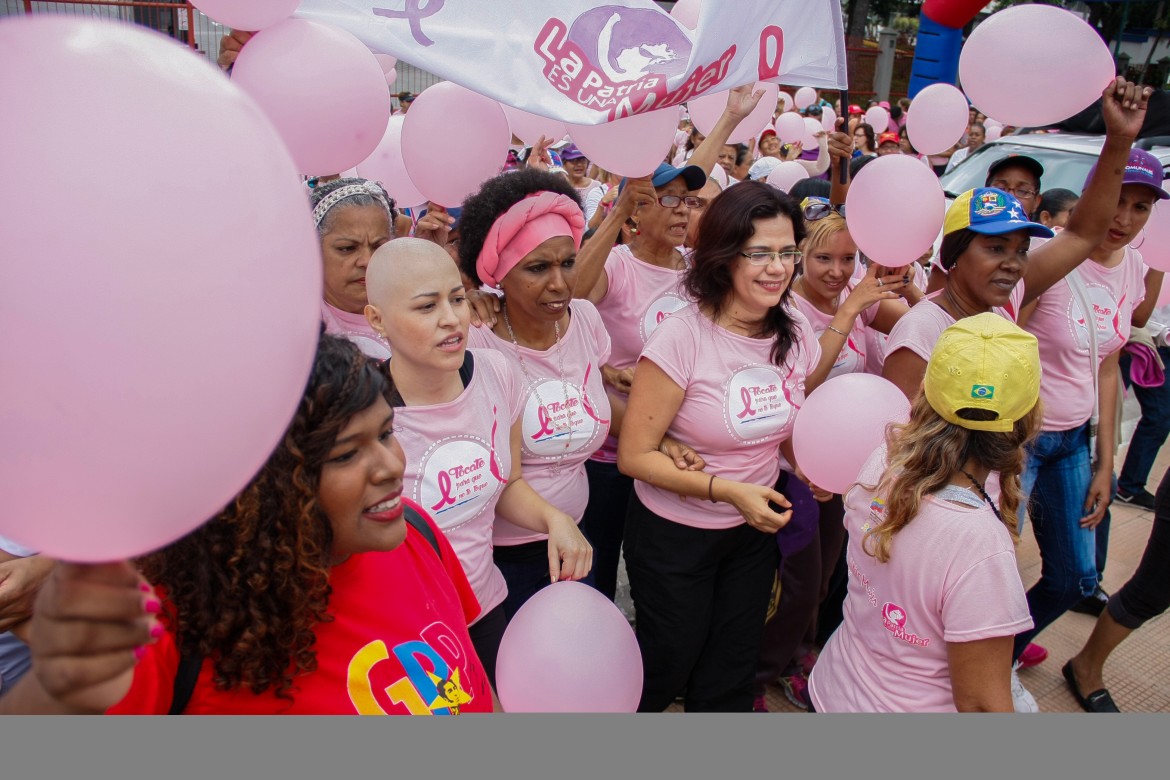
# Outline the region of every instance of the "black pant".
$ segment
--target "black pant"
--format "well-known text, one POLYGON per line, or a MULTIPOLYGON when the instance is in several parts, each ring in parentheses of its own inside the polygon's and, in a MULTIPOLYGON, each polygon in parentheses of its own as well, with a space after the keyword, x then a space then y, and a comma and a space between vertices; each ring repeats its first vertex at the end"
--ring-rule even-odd
POLYGON ((479 620, 468 628, 471 641, 494 690, 496 683, 496 667, 499 648, 508 622, 502 603, 487 613, 479 620))
POLYGON ((645 679, 639 712, 663 711, 685 690, 685 709, 689 712, 751 712, 754 674, 778 558, 775 537, 745 525, 717 530, 695 528, 661 518, 643 506, 636 494, 631 494, 623 548, 636 612, 636 633, 642 654, 645 679))
POLYGON ((627 510, 633 486, 633 479, 618 472, 616 464, 599 462, 590 460, 585 463, 589 486, 589 500, 579 528, 593 547, 593 586, 612 601, 616 596, 616 584, 627 510))
POLYGON ((1129 581, 1109 599, 1107 606, 1110 614, 1118 624, 1131 629, 1136 629, 1149 620, 1165 612, 1170 606, 1170 470, 1163 475, 1155 497, 1155 513, 1148 542, 1138 567, 1129 581))
MULTIPOLYGON (((819 523, 817 533, 808 546, 780 561, 780 597, 776 612, 766 625, 761 646, 756 678, 756 692, 762 692, 766 685, 784 674, 802 644, 810 646, 815 643, 818 607, 829 592, 830 579, 841 553, 846 534, 843 523, 844 509, 841 496, 834 495, 830 501, 819 504, 819 523)), ((776 489, 784 494, 784 486, 778 485, 776 489)))

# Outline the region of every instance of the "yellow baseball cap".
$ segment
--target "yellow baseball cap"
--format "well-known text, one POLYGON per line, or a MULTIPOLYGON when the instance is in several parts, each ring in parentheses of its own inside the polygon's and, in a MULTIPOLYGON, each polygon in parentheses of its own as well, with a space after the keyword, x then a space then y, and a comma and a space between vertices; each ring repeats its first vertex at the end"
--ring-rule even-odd
POLYGON ((944 224, 944 235, 963 229, 987 235, 999 235, 1020 230, 1027 231, 1030 236, 1053 238, 1054 232, 1044 225, 1029 221, 1026 212, 1018 200, 1011 194, 995 188, 984 187, 966 191, 958 196, 947 211, 944 224))
POLYGON ((927 400, 935 411, 948 422, 972 430, 1007 432, 1033 409, 1039 398, 1041 369, 1037 338, 1001 316, 988 312, 960 320, 945 330, 937 342, 927 366, 923 387, 927 400), (996 413, 993 420, 972 420, 959 416, 958 412, 965 409, 981 409, 996 413))

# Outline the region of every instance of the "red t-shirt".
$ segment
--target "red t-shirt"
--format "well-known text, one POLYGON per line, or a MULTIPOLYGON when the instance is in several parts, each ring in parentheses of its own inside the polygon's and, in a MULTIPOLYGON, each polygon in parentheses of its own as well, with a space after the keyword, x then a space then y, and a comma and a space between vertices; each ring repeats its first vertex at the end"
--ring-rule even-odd
MULTIPOLYGON (((426 538, 409 526, 405 542, 391 551, 356 554, 330 572, 333 591, 328 610, 334 620, 316 626, 317 671, 295 678, 291 701, 279 698, 270 690, 256 696, 245 688, 225 692, 214 688, 212 662, 206 659, 184 714, 426 714, 444 715, 493 711, 492 696, 487 676, 471 642, 466 625, 479 614, 479 606, 453 549, 442 533, 435 529, 442 561, 426 538)), ((137 666, 130 692, 108 714, 164 714, 169 711, 180 655, 170 632, 149 648, 137 666)), ((434 530, 434 523, 416 504, 402 500, 424 516, 434 530)))

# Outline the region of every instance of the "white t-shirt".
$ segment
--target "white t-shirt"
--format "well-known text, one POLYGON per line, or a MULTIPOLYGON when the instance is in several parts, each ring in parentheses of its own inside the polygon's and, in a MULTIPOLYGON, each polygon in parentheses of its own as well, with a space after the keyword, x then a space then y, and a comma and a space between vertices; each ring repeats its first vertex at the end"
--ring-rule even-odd
POLYGON ((932 496, 925 497, 915 518, 892 538, 889 561, 883 564, 863 550, 862 541, 867 531, 884 520, 885 499, 864 485, 877 485, 885 469, 885 445, 874 452, 859 474, 859 483, 845 497, 849 581, 843 622, 822 651, 809 679, 811 701, 818 712, 955 712, 946 644, 1017 635, 1033 626, 1010 534, 986 503, 962 505, 932 496))

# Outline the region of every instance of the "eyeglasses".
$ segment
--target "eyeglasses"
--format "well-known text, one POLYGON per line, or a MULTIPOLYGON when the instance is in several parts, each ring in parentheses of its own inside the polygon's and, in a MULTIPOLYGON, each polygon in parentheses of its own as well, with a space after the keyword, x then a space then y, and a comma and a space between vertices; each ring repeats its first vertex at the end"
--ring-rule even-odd
POLYGON ((786 265, 794 265, 803 259, 803 253, 798 250, 786 250, 779 252, 755 252, 751 253, 741 252, 739 254, 747 258, 752 265, 759 266, 765 266, 771 264, 774 260, 778 258, 786 265))
POLYGON ((707 199, 694 196, 663 195, 657 198, 658 204, 665 208, 676 208, 681 202, 691 209, 704 208, 708 203, 707 199))
POLYGON ((1039 191, 1027 187, 1015 188, 1011 188, 1007 186, 1007 182, 1002 180, 991 181, 990 186, 1009 193, 1018 198, 1030 198, 1039 194, 1039 191))
POLYGON ((802 212, 805 220, 812 222, 817 221, 826 217, 835 212, 843 218, 845 217, 845 205, 841 204, 833 205, 827 202, 821 201, 811 201, 807 200, 802 206, 802 212))

